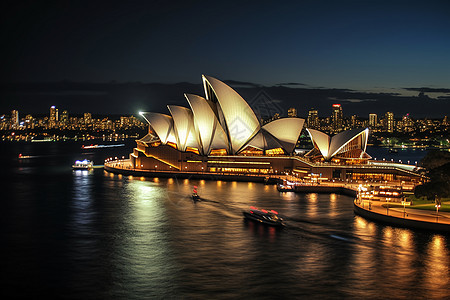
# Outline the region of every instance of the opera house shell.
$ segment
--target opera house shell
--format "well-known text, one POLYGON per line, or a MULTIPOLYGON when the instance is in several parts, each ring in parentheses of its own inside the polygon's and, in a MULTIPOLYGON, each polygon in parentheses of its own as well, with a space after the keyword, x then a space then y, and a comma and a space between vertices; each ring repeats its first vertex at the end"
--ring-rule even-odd
POLYGON ((342 132, 332 137, 320 131, 307 128, 309 134, 313 143, 314 147, 306 156, 311 157, 320 158, 326 161, 328 161, 334 158, 339 159, 361 159, 366 160, 372 158, 366 152, 367 143, 369 131, 368 129, 354 129, 342 132))
POLYGON ((261 155, 274 153, 283 154, 292 154, 303 127, 304 119, 298 118, 286 118, 278 119, 261 126, 260 122, 253 111, 244 99, 230 87, 219 80, 209 76, 202 76, 206 97, 190 94, 185 94, 189 107, 170 105, 168 107, 170 115, 155 113, 141 113, 154 131, 142 139, 145 141, 158 140, 164 145, 169 145, 181 151, 190 151, 205 156, 216 153, 231 155, 237 155, 243 153, 260 151, 261 155))

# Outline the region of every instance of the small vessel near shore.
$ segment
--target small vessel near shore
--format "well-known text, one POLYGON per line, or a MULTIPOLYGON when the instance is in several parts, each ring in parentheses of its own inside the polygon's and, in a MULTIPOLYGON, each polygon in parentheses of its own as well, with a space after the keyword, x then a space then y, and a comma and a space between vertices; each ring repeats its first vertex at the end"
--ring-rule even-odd
POLYGON ((387 151, 390 153, 398 153, 398 150, 393 148, 391 148, 387 151))
POLYGON ((259 209, 253 206, 251 206, 249 211, 243 211, 243 214, 246 219, 262 223, 267 225, 274 226, 284 226, 283 219, 277 215, 279 213, 274 210, 266 211, 268 210, 263 209, 259 209))
POLYGON ((201 201, 200 197, 197 192, 197 186, 194 186, 193 192, 192 195, 192 199, 194 202, 201 201))
POLYGON ((125 144, 113 144, 101 145, 95 144, 97 145, 92 144, 90 145, 82 145, 81 148, 84 149, 92 149, 103 148, 120 147, 125 146, 125 144))
POLYGON ((89 170, 93 168, 93 162, 89 160, 85 159, 86 160, 79 160, 75 161, 75 162, 72 166, 73 169, 76 170, 89 170))

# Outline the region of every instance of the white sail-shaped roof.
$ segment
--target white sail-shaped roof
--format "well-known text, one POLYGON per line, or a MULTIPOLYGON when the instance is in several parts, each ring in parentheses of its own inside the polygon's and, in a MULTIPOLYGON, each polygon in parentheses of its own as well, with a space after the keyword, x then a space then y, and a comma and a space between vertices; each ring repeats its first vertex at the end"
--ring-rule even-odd
POLYGON ((344 131, 332 137, 329 150, 330 156, 331 157, 339 153, 339 151, 352 141, 357 138, 361 135, 365 135, 366 136, 362 137, 361 145, 360 145, 364 152, 365 152, 367 143, 368 133, 368 129, 362 129, 358 128, 360 129, 354 129, 346 131, 344 131))
POLYGON ((307 130, 310 135, 311 139, 322 155, 325 159, 328 159, 329 151, 330 140, 330 136, 324 133, 317 130, 307 128, 307 130))
POLYGON ((268 132, 266 130, 262 129, 261 129, 258 134, 253 137, 249 142, 248 145, 262 150, 266 150, 278 148, 283 148, 282 144, 274 137, 268 132))
POLYGON ((158 113, 146 112, 140 113, 147 121, 152 127, 155 132, 163 144, 170 142, 176 143, 175 136, 173 130, 173 120, 171 116, 163 114, 158 113))
POLYGON ((335 156, 340 153, 347 152, 353 149, 357 148, 362 150, 361 156, 365 153, 367 145, 368 133, 368 129, 354 129, 342 132, 332 137, 322 132, 308 128, 307 130, 309 133, 314 144, 318 149, 321 153, 323 157, 327 160, 335 156), (353 140, 355 143, 350 144, 353 140), (359 140, 354 140, 360 138, 359 140))
POLYGON ((173 119, 175 135, 177 142, 178 149, 185 152, 187 147, 193 147, 198 148, 198 144, 195 130, 194 128, 193 115, 191 110, 185 107, 173 105, 168 105, 168 108, 171 114, 173 119))
POLYGON ((200 152, 205 155, 208 155, 213 148, 228 148, 228 144, 226 139, 226 135, 221 126, 213 109, 213 103, 204 98, 203 97, 191 94, 184 94, 192 110, 193 114, 194 129, 198 134, 199 145, 201 149, 200 152), (214 146, 213 143, 215 136, 217 136, 215 144, 214 146))
POLYGON ((258 120, 253 111, 244 99, 235 91, 230 87, 222 82, 212 77, 203 75, 203 82, 205 86, 206 96, 209 101, 217 101, 219 105, 217 109, 218 118, 226 132, 230 142, 230 149, 232 154, 236 154, 260 129, 260 125, 258 120), (211 88, 215 95, 213 95, 209 92, 211 88))
POLYGON ((227 135, 224 130, 219 123, 218 125, 217 123, 216 130, 215 128, 213 139, 210 148, 210 150, 217 149, 224 149, 228 150, 229 148, 228 138, 227 135))
POLYGON ((296 144, 301 132, 305 120, 300 118, 284 118, 275 120, 264 125, 262 128, 274 136, 281 144, 286 152, 291 153, 294 151, 296 144))

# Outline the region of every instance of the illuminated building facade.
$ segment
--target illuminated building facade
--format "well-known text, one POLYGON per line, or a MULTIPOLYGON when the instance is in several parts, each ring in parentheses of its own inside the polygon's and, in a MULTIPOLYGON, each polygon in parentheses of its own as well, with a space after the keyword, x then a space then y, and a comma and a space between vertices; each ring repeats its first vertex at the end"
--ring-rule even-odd
POLYGON ((307 129, 315 148, 306 155, 312 157, 316 160, 322 160, 329 161, 333 159, 335 160, 367 160, 371 158, 366 152, 367 142, 369 130, 367 129, 355 129, 342 132, 332 137, 320 131, 312 129, 307 129))
POLYGON ((343 128, 343 113, 342 108, 340 104, 333 104, 332 107, 332 124, 331 124, 333 133, 334 132, 340 132, 343 128))
POLYGON ((304 119, 298 118, 280 118, 262 125, 246 101, 234 90, 222 82, 212 77, 203 76, 206 98, 196 95, 184 94, 190 107, 168 105, 169 115, 157 113, 141 113, 150 125, 155 134, 153 138, 162 144, 171 146, 180 151, 187 151, 202 155, 210 155, 216 153, 222 153, 228 155, 249 154, 269 154, 273 153, 286 154, 292 154, 304 123, 304 119))
MULTIPOLYGON (((365 152, 367 143, 368 129, 360 129, 345 131, 331 137, 319 131, 307 128, 315 148, 303 157, 294 154, 294 149, 303 127, 305 120, 297 117, 281 118, 262 124, 245 100, 233 89, 217 79, 209 76, 202 76, 205 93, 205 97, 191 94, 184 94, 189 107, 171 105, 167 106, 169 114, 146 112, 140 113, 150 125, 148 134, 136 141, 137 145, 130 155, 130 167, 133 171, 163 174, 167 176, 187 174, 191 176, 208 176, 212 174, 219 176, 237 175, 235 176, 252 175, 261 178, 265 176, 291 174, 300 178, 311 178, 319 173, 322 178, 350 179, 355 178, 400 178, 405 181, 413 178, 412 173, 404 174, 404 171, 386 166, 377 166, 368 163, 370 156, 365 152)), ((112 170, 109 164, 105 164, 106 170, 112 170)))
POLYGON ((57 124, 58 120, 58 110, 55 106, 51 106, 50 108, 49 119, 49 128, 55 128, 57 124))
POLYGON ((11 121, 10 119, 11 124, 11 128, 13 129, 17 129, 19 126, 19 114, 18 110, 12 110, 11 113, 11 121))
POLYGON ((310 111, 309 109, 307 120, 307 126, 310 128, 315 129, 319 128, 319 124, 318 111, 317 109, 311 109, 310 111))
POLYGON ((373 128, 377 127, 378 122, 378 118, 377 114, 373 113, 369 114, 369 125, 372 129, 373 128))
POLYGON ((297 117, 297 109, 295 108, 289 108, 288 111, 288 117, 297 117))
POLYGON ((394 131, 394 114, 391 112, 386 112, 385 117, 385 128, 386 132, 393 133, 394 131))

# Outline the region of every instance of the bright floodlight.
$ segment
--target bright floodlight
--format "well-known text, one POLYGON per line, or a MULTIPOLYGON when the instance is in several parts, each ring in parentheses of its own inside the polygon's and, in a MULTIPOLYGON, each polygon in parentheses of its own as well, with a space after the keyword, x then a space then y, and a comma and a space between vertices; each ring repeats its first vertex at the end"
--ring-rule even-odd
POLYGON ((143 115, 144 113, 145 112, 139 111, 139 115, 143 115))

